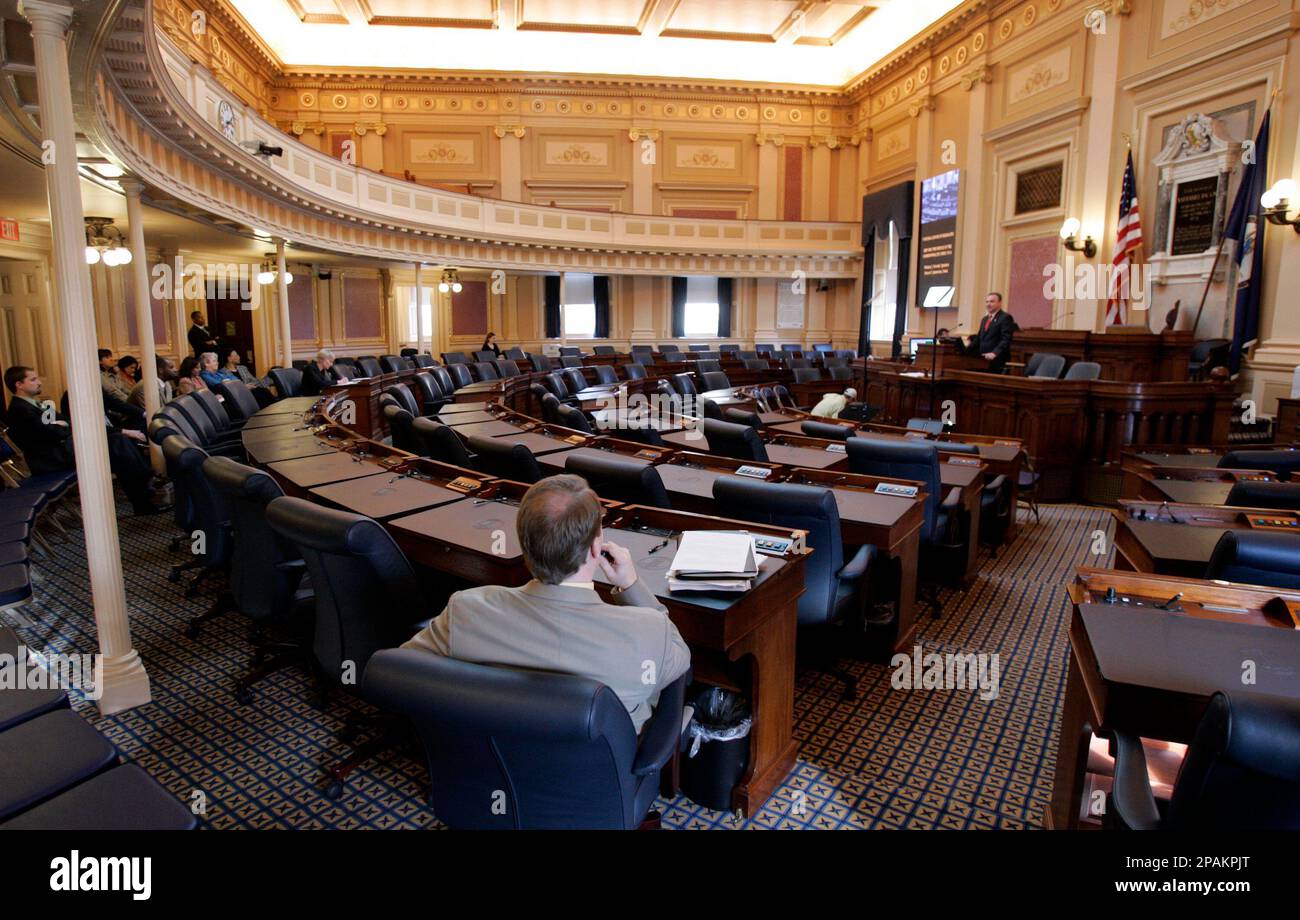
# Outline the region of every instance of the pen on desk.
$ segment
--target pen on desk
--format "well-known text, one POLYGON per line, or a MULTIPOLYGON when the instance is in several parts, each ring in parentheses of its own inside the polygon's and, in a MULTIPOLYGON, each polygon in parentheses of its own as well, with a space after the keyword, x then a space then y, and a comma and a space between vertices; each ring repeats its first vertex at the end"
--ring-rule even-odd
POLYGON ((659 550, 669 545, 670 541, 669 539, 665 539, 660 543, 653 547, 648 551, 648 555, 653 554, 659 550))

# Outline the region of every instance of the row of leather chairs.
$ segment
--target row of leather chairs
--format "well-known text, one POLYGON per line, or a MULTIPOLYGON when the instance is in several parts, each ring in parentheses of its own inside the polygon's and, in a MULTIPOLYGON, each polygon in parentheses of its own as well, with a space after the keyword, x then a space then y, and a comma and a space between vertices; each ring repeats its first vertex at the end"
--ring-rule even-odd
POLYGON ((1065 370, 1064 380, 1099 380, 1101 370, 1100 365, 1094 362, 1080 361, 1073 364, 1065 371, 1066 357, 1052 353, 1033 353, 1025 363, 1024 376, 1048 379, 1061 379, 1063 370, 1065 370))
MULTIPOLYGON (((197 827, 195 816, 136 765, 123 763, 115 746, 72 710, 65 689, 0 688, 0 829, 57 830, 185 830, 197 827)), ((0 654, 15 662, 25 653, 18 635, 7 626, 0 625, 0 654)))

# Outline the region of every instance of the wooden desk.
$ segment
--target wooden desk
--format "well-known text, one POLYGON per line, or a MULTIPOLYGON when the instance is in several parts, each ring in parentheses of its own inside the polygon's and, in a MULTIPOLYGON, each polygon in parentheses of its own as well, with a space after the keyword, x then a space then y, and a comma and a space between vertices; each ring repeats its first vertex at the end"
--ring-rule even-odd
POLYGON ((401 515, 407 515, 419 510, 465 500, 464 494, 417 478, 390 471, 309 489, 311 495, 329 504, 378 520, 383 520, 401 515))
POLYGON ((1225 505, 1233 484, 1243 481, 1275 481, 1277 477, 1266 471, 1187 467, 1149 467, 1138 470, 1130 469, 1124 471, 1123 498, 1142 498, 1190 504, 1225 505))
POLYGON ((1033 353, 1043 352, 1060 354, 1067 358, 1067 366, 1078 361, 1092 361, 1101 365, 1103 379, 1120 381, 1160 381, 1181 382, 1187 379, 1190 356, 1194 343, 1192 334, 1188 331, 1153 333, 1144 328, 1110 327, 1105 333, 1078 330, 1022 329, 1014 334, 1011 347, 1012 360, 1024 364, 1033 353))
POLYGON ((439 412, 437 419, 440 423, 452 427, 461 427, 469 425, 475 425, 496 420, 496 414, 486 411, 458 411, 448 412, 444 410, 439 412))
POLYGON ((478 422, 453 427, 454 431, 463 438, 471 436, 497 438, 506 435, 512 435, 520 433, 518 426, 498 419, 478 422))
POLYGON ((1069 630, 1070 654, 1052 801, 1044 817, 1047 828, 1072 829, 1079 827, 1090 737, 1095 732, 1117 730, 1152 739, 1188 743, 1212 693, 1241 686, 1241 662, 1249 658, 1257 663, 1255 692, 1300 697, 1300 633, 1289 619, 1265 610, 1277 596, 1300 602, 1295 592, 1224 585, 1169 576, 1135 574, 1079 567, 1076 580, 1068 589, 1073 605, 1069 630), (1102 604, 1107 587, 1146 606, 1102 604), (1180 612, 1159 611, 1152 606, 1181 592, 1180 612), (1225 612, 1222 608, 1236 608, 1240 613, 1225 612))
POLYGON ((257 414, 246 420, 242 430, 251 432, 256 429, 267 427, 291 428, 303 424, 301 420, 301 413, 294 413, 286 412, 277 414, 265 415, 257 414))
POLYGON ((279 438, 261 440, 251 443, 246 441, 244 446, 248 457, 254 462, 264 464, 292 459, 316 456, 337 452, 337 447, 308 433, 286 434, 279 438))
POLYGON ((810 446, 781 443, 769 443, 765 445, 770 462, 787 466, 826 470, 847 471, 848 467, 847 454, 810 446))
POLYGON ((1198 504, 1184 504, 1123 498, 1113 513, 1116 519, 1114 568, 1126 571, 1148 572, 1197 578, 1203 577, 1216 544, 1224 533, 1231 530, 1263 530, 1300 535, 1300 513, 1270 509, 1254 509, 1198 504))
MULTIPOLYGON (((977 465, 955 464, 951 462, 940 462, 940 481, 945 490, 955 488, 961 490, 963 508, 968 522, 968 551, 961 577, 962 584, 968 586, 975 580, 978 569, 981 505, 985 468, 983 464, 977 465)), ((955 455, 964 459, 964 455, 955 455)))
POLYGON ((957 343, 942 342, 938 345, 928 344, 918 344, 913 367, 940 374, 946 370, 988 371, 990 362, 977 354, 966 354, 957 343))
MULTIPOLYGON (((301 494, 312 487, 359 478, 388 471, 377 463, 362 459, 350 454, 336 451, 329 454, 271 463, 268 468, 282 483, 294 488, 294 494, 301 494)), ((286 493, 291 490, 286 486, 286 493)))
POLYGON ((455 402, 446 404, 439 410, 438 415, 440 421, 443 416, 458 415, 464 413, 485 412, 489 409, 498 404, 491 402, 455 402))

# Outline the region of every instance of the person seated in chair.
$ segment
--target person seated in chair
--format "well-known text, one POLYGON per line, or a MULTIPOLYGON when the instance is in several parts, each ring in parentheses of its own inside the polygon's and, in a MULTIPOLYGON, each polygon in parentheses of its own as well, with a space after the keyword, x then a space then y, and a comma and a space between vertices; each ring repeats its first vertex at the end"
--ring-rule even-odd
POLYGON ((199 359, 195 357, 186 357, 182 361, 178 374, 179 379, 176 388, 176 396, 187 395, 199 390, 207 390, 207 385, 201 375, 202 366, 199 359))
POLYGON ((100 371, 101 386, 105 395, 123 402, 128 401, 131 387, 119 371, 118 363, 113 356, 113 352, 109 349, 98 349, 98 355, 100 371))
MULTIPOLYGON (((72 436, 68 420, 41 401, 42 384, 36 370, 16 364, 5 371, 4 383, 13 396, 7 414, 10 436, 23 453, 29 468, 35 474, 76 470, 72 436)), ((110 468, 124 488, 136 514, 152 514, 167 510, 154 504, 150 488, 153 473, 142 449, 148 442, 143 432, 127 429, 113 429, 105 416, 104 421, 107 439, 110 468)))
POLYGON ((502 352, 496 341, 496 336, 494 332, 488 332, 484 339, 481 351, 493 351, 497 358, 502 358, 502 352))
POLYGON ((317 354, 313 362, 304 366, 300 396, 316 396, 321 394, 325 388, 349 380, 347 376, 334 368, 335 356, 330 349, 321 349, 317 354))
POLYGON ((843 394, 828 393, 812 408, 811 413, 815 417, 837 418, 846 406, 856 398, 856 390, 848 387, 843 394))
POLYGON ((245 365, 241 363, 241 355, 237 349, 232 349, 227 355, 225 364, 219 369, 223 379, 239 380, 246 384, 262 409, 273 402, 274 398, 262 380, 253 375, 245 365))
POLYGON ((199 375, 208 388, 212 388, 227 379, 234 379, 235 375, 224 373, 219 366, 219 356, 213 352, 204 352, 199 359, 199 375))
MULTIPOLYGON (((156 364, 160 405, 164 405, 174 398, 174 383, 177 378, 176 368, 170 360, 159 355, 156 359, 156 364)), ((145 399, 145 381, 141 380, 132 389, 129 400, 130 404, 142 410, 146 408, 145 399)))
POLYGON ((626 707, 638 734, 651 715, 661 690, 677 680, 690 667, 690 651, 654 594, 638 578, 628 549, 604 539, 598 498, 581 477, 567 474, 548 477, 531 486, 519 505, 515 528, 532 581, 521 587, 489 585, 453 593, 443 611, 403 646, 476 663, 555 671, 594 679, 611 688, 626 707), (613 585, 613 604, 604 602, 593 585, 598 571, 613 585))

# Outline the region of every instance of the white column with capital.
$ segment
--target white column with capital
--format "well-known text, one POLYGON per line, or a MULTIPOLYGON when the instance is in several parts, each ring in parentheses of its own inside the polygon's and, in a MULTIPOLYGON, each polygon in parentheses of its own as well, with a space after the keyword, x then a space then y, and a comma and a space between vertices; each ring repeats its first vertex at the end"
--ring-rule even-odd
POLYGON ((276 238, 277 270, 276 284, 277 288, 278 312, 283 339, 282 344, 283 366, 289 368, 293 366, 292 347, 288 293, 287 270, 285 250, 285 242, 283 238, 276 238))
POLYGON ((755 139, 759 147, 758 168, 758 220, 771 220, 778 219, 778 191, 780 176, 780 158, 778 148, 783 145, 783 138, 778 135, 770 135, 760 132, 755 139))
POLYGON ((500 140, 499 150, 500 158, 501 198, 507 201, 522 201, 522 142, 526 129, 522 124, 495 126, 494 133, 500 140))
POLYGON ((31 24, 42 127, 52 145, 53 160, 46 167, 51 229, 53 279, 58 305, 89 574, 89 581, 102 664, 97 676, 98 706, 102 714, 116 713, 151 701, 149 678, 130 637, 114 497, 109 462, 99 377, 95 356, 97 345, 93 312, 85 307, 91 302, 91 286, 84 254, 85 232, 77 163, 76 132, 68 67, 66 33, 73 17, 70 4, 43 0, 26 0, 22 12, 31 24))
POLYGON ((417 333, 416 345, 417 353, 423 352, 425 345, 425 333, 423 316, 422 289, 422 262, 415 262, 415 298, 417 317, 416 329, 417 333))
MULTIPOLYGON (((140 196, 144 185, 137 179, 123 178, 119 182, 127 196, 127 214, 135 297, 134 308, 137 322, 142 376, 144 387, 146 418, 152 419, 161 407, 156 359, 156 349, 149 284, 149 276, 143 229, 143 216, 140 196)), ((159 446, 150 442, 150 455, 153 468, 160 475, 165 474, 165 460, 159 446)))
POLYGON ((659 146, 660 131, 656 129, 635 128, 629 129, 629 139, 633 142, 632 167, 632 203, 631 212, 639 214, 653 214, 653 202, 655 166, 660 153, 659 146))

